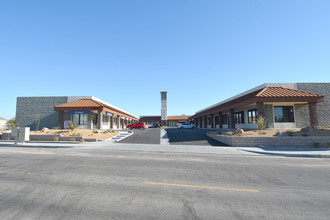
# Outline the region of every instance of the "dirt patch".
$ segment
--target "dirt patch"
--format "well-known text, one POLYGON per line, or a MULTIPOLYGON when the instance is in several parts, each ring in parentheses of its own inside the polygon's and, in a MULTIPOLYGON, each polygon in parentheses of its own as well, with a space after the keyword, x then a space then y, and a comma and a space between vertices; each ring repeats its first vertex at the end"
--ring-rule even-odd
POLYGON ((223 132, 220 134, 226 134, 232 136, 238 136, 257 137, 263 137, 282 136, 330 136, 330 128, 325 128, 323 129, 316 129, 312 131, 314 132, 303 132, 299 130, 301 129, 275 129, 263 130, 259 130, 245 131, 244 133, 240 134, 235 134, 235 135, 230 132, 225 133, 223 132))
POLYGON ((118 132, 110 130, 110 131, 99 130, 83 129, 75 129, 72 133, 71 130, 65 129, 57 129, 59 130, 49 129, 51 130, 43 131, 31 131, 30 134, 33 135, 52 135, 71 136, 80 136, 86 138, 96 138, 100 140, 104 140, 112 137, 117 135, 119 133, 118 132))

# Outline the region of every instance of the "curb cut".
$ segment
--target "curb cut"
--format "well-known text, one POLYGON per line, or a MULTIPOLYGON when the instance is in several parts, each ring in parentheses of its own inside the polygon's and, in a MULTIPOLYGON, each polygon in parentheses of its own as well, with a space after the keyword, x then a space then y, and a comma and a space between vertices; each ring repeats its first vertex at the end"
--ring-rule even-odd
MULTIPOLYGON (((134 134, 134 132, 132 131, 128 131, 129 135, 126 136, 115 141, 117 143, 125 139, 134 134)), ((118 135, 119 135, 119 134, 118 133, 118 135)))

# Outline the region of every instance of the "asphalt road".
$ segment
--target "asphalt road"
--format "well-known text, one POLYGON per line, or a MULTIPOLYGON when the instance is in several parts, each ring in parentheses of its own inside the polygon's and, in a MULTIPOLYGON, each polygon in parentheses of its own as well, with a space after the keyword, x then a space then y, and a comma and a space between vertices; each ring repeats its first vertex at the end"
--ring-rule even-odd
POLYGON ((330 163, 329 159, 290 159, 247 157, 231 157, 204 155, 123 152, 87 150, 12 148, 0 148, 0 219, 330 219, 330 163))
POLYGON ((217 146, 227 146, 226 144, 222 143, 219 142, 207 137, 206 133, 211 131, 215 131, 217 129, 185 129, 170 128, 166 129, 168 135, 169 141, 170 144, 183 145, 196 145, 217 146))
POLYGON ((142 130, 140 129, 133 129, 134 134, 123 140, 117 143, 127 143, 146 144, 160 144, 160 129, 158 128, 149 128, 147 129, 142 130))

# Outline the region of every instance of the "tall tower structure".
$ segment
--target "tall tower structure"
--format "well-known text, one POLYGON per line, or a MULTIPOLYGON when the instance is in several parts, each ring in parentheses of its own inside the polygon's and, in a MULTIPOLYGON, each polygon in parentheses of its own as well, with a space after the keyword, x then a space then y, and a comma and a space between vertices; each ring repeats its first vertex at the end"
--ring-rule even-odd
POLYGON ((161 125, 163 126, 167 126, 167 91, 161 91, 161 125))

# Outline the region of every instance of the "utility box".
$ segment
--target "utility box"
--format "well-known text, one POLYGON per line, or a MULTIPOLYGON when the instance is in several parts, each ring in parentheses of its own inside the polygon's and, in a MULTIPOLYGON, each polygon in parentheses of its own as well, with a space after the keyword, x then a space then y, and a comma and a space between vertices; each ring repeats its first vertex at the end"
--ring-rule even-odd
POLYGON ((18 137, 18 135, 19 127, 14 127, 16 128, 11 128, 11 137, 18 137))
POLYGON ((29 141, 30 139, 30 127, 22 127, 20 128, 19 129, 19 135, 18 140, 23 142, 25 141, 29 141))

